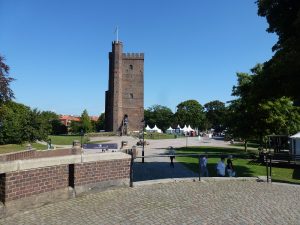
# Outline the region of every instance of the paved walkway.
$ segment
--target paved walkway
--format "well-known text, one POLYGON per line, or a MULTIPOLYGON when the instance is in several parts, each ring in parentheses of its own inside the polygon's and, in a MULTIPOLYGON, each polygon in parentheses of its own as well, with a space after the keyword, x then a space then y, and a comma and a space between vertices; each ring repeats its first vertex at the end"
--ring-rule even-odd
POLYGON ((223 181, 203 182, 181 182, 161 184, 157 184, 112 190, 102 192, 43 206, 39 208, 25 212, 16 214, 8 218, 0 220, 0 224, 10 225, 25 224, 37 224, 41 225, 46 224, 82 224, 86 225, 93 224, 206 224, 255 224, 259 225, 278 224, 300 224, 300 186, 294 186, 259 183, 252 181, 223 181))
MULTIPOLYGON (((135 161, 133 171, 134 181, 139 181, 159 179, 170 178, 176 178, 197 177, 198 175, 185 167, 181 164, 176 162, 175 158, 175 167, 173 168, 170 167, 170 157, 151 157, 149 158, 145 158, 145 163, 141 163, 142 159, 138 157, 135 161)), ((185 138, 170 139, 152 140, 146 140, 150 144, 145 146, 144 152, 146 157, 153 156, 162 156, 168 154, 168 150, 167 150, 169 146, 177 147, 194 146, 210 146, 231 147, 229 143, 219 139, 215 139, 203 138, 200 140, 196 137, 189 137, 185 138)), ((123 136, 125 137, 117 137, 115 136, 113 137, 92 138, 92 141, 104 139, 110 139, 109 143, 110 142, 119 144, 123 140, 128 142, 128 147, 135 145, 139 139, 131 137, 123 136)), ((138 156, 141 156, 142 152, 142 148, 140 145, 138 148, 138 156)))

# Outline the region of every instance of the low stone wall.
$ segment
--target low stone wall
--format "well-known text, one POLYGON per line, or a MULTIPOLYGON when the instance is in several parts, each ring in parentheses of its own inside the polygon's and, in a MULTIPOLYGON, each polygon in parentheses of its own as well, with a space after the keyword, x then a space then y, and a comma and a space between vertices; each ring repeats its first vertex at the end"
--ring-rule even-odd
POLYGON ((112 153, 86 154, 74 155, 55 157, 11 161, 0 163, 0 217, 14 213, 18 211, 23 210, 55 201, 75 197, 79 194, 85 193, 94 190, 101 190, 113 186, 129 186, 130 170, 130 156, 120 152, 112 153))
POLYGON ((40 151, 34 150, 26 150, 18 152, 9 153, 0 155, 0 162, 10 161, 19 160, 29 159, 40 158, 51 157, 64 156, 77 154, 81 154, 81 148, 63 148, 65 149, 49 150, 38 150, 40 151))
POLYGON ((36 150, 27 150, 23 151, 11 153, 3 154, 0 155, 0 162, 3 161, 12 161, 16 160, 25 159, 34 158, 35 156, 35 154, 36 150))

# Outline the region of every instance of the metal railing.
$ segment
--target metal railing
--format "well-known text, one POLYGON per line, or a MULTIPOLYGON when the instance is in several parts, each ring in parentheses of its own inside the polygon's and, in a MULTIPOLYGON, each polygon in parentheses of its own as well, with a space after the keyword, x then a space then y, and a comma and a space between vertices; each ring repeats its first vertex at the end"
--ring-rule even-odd
MULTIPOLYGON (((232 155, 234 159, 251 159, 250 155, 240 154, 220 154, 216 153, 210 154, 209 153, 205 154, 183 154, 179 153, 181 154, 176 154, 176 157, 197 157, 198 159, 198 178, 200 182, 201 180, 201 168, 200 164, 201 162, 201 158, 206 155, 207 155, 209 159, 210 157, 214 156, 215 157, 216 156, 220 158, 223 157, 227 159, 228 155, 232 155)), ((273 156, 270 154, 264 154, 264 156, 263 161, 259 161, 264 164, 265 164, 266 168, 267 182, 272 182, 271 177, 272 179, 272 172, 273 156)), ((130 174, 130 187, 134 186, 133 185, 133 169, 134 159, 142 159, 158 157, 166 157, 175 156, 173 155, 157 155, 139 156, 135 156, 130 152, 131 157, 130 174)), ((295 155, 294 158, 300 159, 300 155, 295 155)), ((258 156, 256 159, 259 160, 258 156)))

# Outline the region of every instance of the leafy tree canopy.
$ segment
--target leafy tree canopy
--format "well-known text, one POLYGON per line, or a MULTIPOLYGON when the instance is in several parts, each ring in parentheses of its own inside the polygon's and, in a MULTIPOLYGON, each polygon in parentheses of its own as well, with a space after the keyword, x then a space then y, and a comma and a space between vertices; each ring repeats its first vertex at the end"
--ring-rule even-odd
POLYGON ((299 93, 300 79, 300 6, 300 0, 257 0, 258 10, 258 15, 266 18, 269 25, 267 31, 271 33, 276 33, 278 36, 278 41, 273 47, 274 55, 270 60, 265 63, 262 75, 257 80, 256 86, 260 87, 259 89, 261 92, 260 99, 272 100, 286 96, 291 97, 295 105, 300 105, 300 97, 299 93))
POLYGON ((216 132, 220 132, 224 129, 225 117, 226 111, 225 104, 222 102, 217 100, 206 103, 204 106, 206 115, 206 119, 211 126, 211 128, 215 129, 216 132))
POLYGON ((84 133, 87 133, 91 131, 92 130, 92 126, 90 118, 86 109, 85 109, 82 114, 81 117, 81 128, 83 129, 84 133))
POLYGON ((205 115, 203 106, 197 101, 195 100, 187 100, 177 105, 177 110, 175 114, 176 122, 180 124, 182 126, 190 124, 193 128, 198 128, 202 129, 204 126, 205 115))
POLYGON ((154 127, 155 124, 161 129, 164 131, 173 125, 173 113, 170 108, 163 106, 159 105, 155 105, 151 107, 150 107, 144 111, 144 113, 145 123, 151 127, 154 127))
POLYGON ((14 78, 9 77, 9 66, 4 63, 4 57, 0 55, 0 103, 10 100, 14 98, 14 94, 12 90, 10 88, 10 83, 15 80, 14 79, 14 78))

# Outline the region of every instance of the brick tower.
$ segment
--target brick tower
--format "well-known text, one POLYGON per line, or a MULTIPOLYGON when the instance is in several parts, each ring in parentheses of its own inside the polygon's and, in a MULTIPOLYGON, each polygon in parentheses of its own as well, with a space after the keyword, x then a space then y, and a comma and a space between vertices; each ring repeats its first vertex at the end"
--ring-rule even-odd
POLYGON ((144 53, 123 53, 123 44, 119 41, 114 41, 112 44, 112 52, 109 52, 109 76, 108 89, 105 94, 105 115, 106 131, 110 131, 117 132, 125 136, 129 132, 141 130, 143 126, 142 121, 144 117, 144 53))

